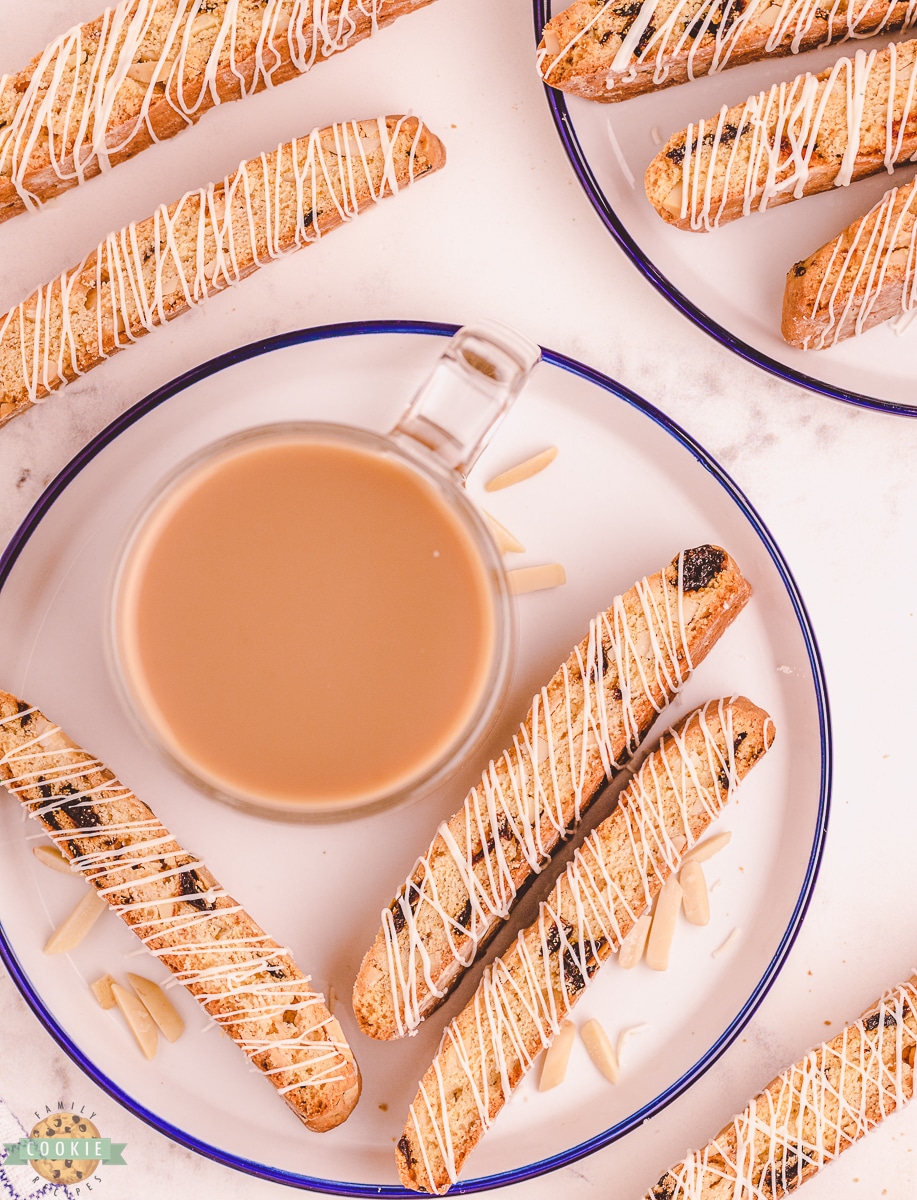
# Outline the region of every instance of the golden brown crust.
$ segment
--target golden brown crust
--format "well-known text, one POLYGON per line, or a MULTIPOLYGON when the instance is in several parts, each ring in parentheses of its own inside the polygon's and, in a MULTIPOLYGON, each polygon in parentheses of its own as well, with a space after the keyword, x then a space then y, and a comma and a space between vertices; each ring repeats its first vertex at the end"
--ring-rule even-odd
POLYGON ((914 1087, 914 1056, 917 1043, 917 975, 885 994, 863 1016, 779 1075, 706 1146, 664 1174, 647 1194, 644 1200, 730 1200, 739 1195, 781 1200, 912 1098, 914 1087))
POLYGON ((280 1092, 301 1121, 314 1132, 332 1129, 348 1117, 360 1096, 360 1072, 340 1027, 287 951, 270 938, 222 887, 204 864, 179 844, 145 804, 116 779, 109 769, 77 746, 41 713, 6 692, 0 692, 0 779, 154 955, 168 967, 280 1092))
MULTIPOLYGON (((187 26, 193 30, 185 60, 188 68, 156 85, 147 102, 148 85, 125 76, 112 100, 101 107, 110 113, 105 130, 109 164, 114 166, 197 122, 209 109, 290 80, 302 73, 293 59, 289 29, 290 18, 299 10, 302 23, 302 44, 296 47, 300 57, 316 64, 373 33, 372 5, 331 0, 326 17, 333 31, 346 13, 345 27, 352 31, 326 48, 316 44, 310 16, 311 6, 297 7, 294 0, 282 0, 279 9, 268 9, 262 0, 239 0, 232 39, 219 26, 229 6, 226 0, 203 0, 192 7, 187 0, 155 0, 145 34, 132 54, 136 63, 156 63, 177 15, 184 13, 174 35, 175 46, 181 46, 187 26), (222 41, 216 70, 208 70, 208 59, 219 37, 222 41), (208 28, 195 28, 195 21, 207 23, 208 28)), ((31 111, 44 112, 51 105, 50 125, 60 140, 66 101, 74 85, 83 103, 94 87, 110 86, 114 49, 120 50, 124 40, 111 37, 111 21, 105 14, 79 27, 79 47, 86 60, 77 64, 72 30, 59 63, 49 60, 50 47, 21 70, 0 80, 0 222, 27 210, 22 190, 41 203, 79 183, 74 166, 74 139, 71 135, 56 152, 57 168, 52 166, 47 123, 36 125, 31 119, 17 127, 17 141, 34 142, 17 188, 10 177, 10 146, 3 147, 2 127, 13 127, 19 105, 28 99, 31 111), (97 63, 108 55, 108 74, 100 79, 97 63), (54 89, 63 90, 60 103, 53 103, 54 89)), ((429 4, 433 0, 378 0, 377 27, 386 26, 401 16, 429 4)), ((80 174, 87 179, 100 174, 102 163, 83 141, 80 174)), ((117 8, 137 8, 137 0, 127 0, 117 8)), ((71 118, 69 129, 77 129, 79 122, 71 118)))
POLYGON ((805 259, 793 265, 787 275, 783 302, 781 332, 788 343, 803 349, 823 349, 911 310, 916 300, 917 267, 917 180, 888 192, 874 207, 805 259))
POLYGON ((551 1041, 602 962, 617 950, 636 919, 649 908, 663 883, 679 865, 684 851, 698 841, 742 779, 773 743, 773 727, 767 714, 742 696, 710 703, 687 717, 662 738, 623 793, 614 812, 593 831, 540 908, 537 920, 520 933, 508 951, 488 968, 472 999, 446 1029, 436 1059, 424 1076, 398 1143, 396 1156, 401 1182, 409 1188, 440 1193, 451 1186, 465 1161, 544 1047, 551 1041))
MULTIPOLYGON (((912 26, 916 18, 905 0, 889 6, 886 0, 869 0, 856 6, 827 6, 806 14, 811 23, 798 35, 793 20, 773 49, 767 49, 777 21, 786 21, 785 15, 775 16, 777 5, 761 0, 748 19, 746 6, 730 5, 727 24, 723 27, 723 5, 694 0, 679 5, 676 0, 647 0, 654 8, 650 29, 660 29, 678 8, 676 32, 660 57, 651 39, 642 56, 625 71, 612 73, 612 63, 635 17, 638 6, 625 0, 578 0, 547 22, 539 49, 539 64, 545 82, 559 90, 609 104, 710 74, 715 61, 717 71, 766 58, 778 58, 847 39, 852 23, 859 38, 880 30, 889 34, 912 26), (709 14, 706 31, 696 36, 684 36, 686 30, 704 22, 709 14), (725 37, 741 12, 744 17, 740 33, 725 37), (545 37, 556 47, 553 53, 547 49, 545 37), (721 31, 721 42, 718 48, 716 32, 721 31), (728 54, 724 55, 722 45, 728 43, 728 54)), ((781 6, 787 14, 801 10, 790 0, 781 6)))
POLYGON ((500 927, 516 895, 548 859, 565 831, 574 828, 612 770, 628 759, 683 679, 704 657, 748 601, 752 589, 733 560, 719 547, 704 546, 685 551, 664 570, 635 586, 611 606, 598 622, 604 661, 601 695, 586 636, 536 699, 512 745, 486 771, 461 808, 439 831, 388 909, 382 912, 382 925, 360 968, 353 995, 354 1010, 364 1032, 384 1040, 404 1035, 439 1005, 500 927), (535 808, 535 778, 539 793, 537 830, 520 818, 519 794, 525 792, 525 806, 535 808), (530 748, 541 746, 534 770, 530 748), (605 724, 604 749, 595 733, 605 724), (683 570, 681 603, 679 599, 679 563, 683 570), (683 617, 685 638, 678 631, 683 617))
POLYGON ((439 139, 416 117, 392 116, 324 128, 243 164, 221 184, 192 192, 144 220, 112 235, 78 265, 38 290, 0 319, 0 426, 150 331, 257 270, 265 261, 315 241, 386 195, 445 164, 445 149, 439 139))

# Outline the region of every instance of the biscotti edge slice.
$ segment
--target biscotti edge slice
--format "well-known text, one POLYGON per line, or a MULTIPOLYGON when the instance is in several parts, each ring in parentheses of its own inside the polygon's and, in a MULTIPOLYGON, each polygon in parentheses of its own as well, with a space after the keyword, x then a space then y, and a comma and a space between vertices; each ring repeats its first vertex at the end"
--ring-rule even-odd
POLYGON ((353 991, 353 1007, 363 1033, 386 1040, 411 1033, 443 1001, 508 916, 517 894, 545 866, 559 841, 572 831, 603 785, 637 748, 653 722, 748 601, 752 589, 733 559, 720 547, 705 545, 682 551, 664 570, 640 581, 591 622, 589 632, 538 695, 510 747, 485 769, 480 783, 468 793, 461 809, 438 829, 429 847, 381 917, 381 926, 362 963, 353 991))
POLYGON ((782 1072, 706 1145, 666 1172, 645 1196, 645 1200, 722 1200, 735 1196, 766 1196, 771 1200, 781 1200, 826 1166, 888 1116, 910 1101, 914 1090, 914 1060, 917 1043, 917 974, 888 991, 856 1021, 782 1072))
POLYGON ((917 39, 843 57, 819 74, 802 73, 696 122, 671 137, 648 165, 644 180, 646 195, 660 217, 681 230, 707 232, 740 217, 858 180, 908 161, 917 151, 917 89, 917 39))
POLYGON ((273 1085, 302 1123, 317 1133, 334 1128, 348 1117, 359 1099, 361 1082, 358 1066, 339 1023, 295 963, 289 950, 277 944, 218 883, 203 861, 183 848, 150 810, 99 761, 81 749, 39 711, 8 693, 0 691, 0 781, 153 955, 165 965, 273 1085))
POLYGON ((485 972, 473 997, 445 1030, 437 1055, 421 1081, 395 1152, 401 1182, 412 1189, 443 1193, 455 1182, 464 1163, 544 1048, 549 1046, 602 963, 616 951, 637 919, 650 908, 662 885, 677 872, 684 855, 702 837, 752 767, 767 753, 775 733, 769 715, 742 696, 707 702, 665 733, 622 793, 616 810, 591 833, 539 908, 538 917, 485 972))
POLYGON ((891 189, 867 212, 812 254, 794 265, 787 274, 782 308, 781 333, 788 343, 804 350, 822 350, 913 310, 917 299, 917 179, 905 185, 891 189))
POLYGON ((544 28, 536 60, 546 85, 597 102, 613 103, 747 63, 790 55, 878 33, 894 33, 917 25, 917 12, 904 0, 868 0, 861 4, 814 8, 788 0, 753 0, 745 6, 732 5, 724 16, 724 6, 711 5, 707 0, 648 0, 635 4, 620 0, 578 0, 550 18, 544 28))
POLYGON ((22 70, 0 77, 0 222, 36 206, 195 124, 211 108, 293 79, 404 15, 427 5, 431 0, 330 0, 321 6, 300 0, 123 0, 105 13, 58 36, 22 70))
POLYGON ((239 281, 273 259, 314 242, 374 204, 445 164, 443 143, 417 117, 393 115, 321 128, 242 164, 222 183, 190 192, 172 205, 162 205, 152 216, 111 235, 78 264, 38 290, 0 318, 0 426, 161 325, 239 281))

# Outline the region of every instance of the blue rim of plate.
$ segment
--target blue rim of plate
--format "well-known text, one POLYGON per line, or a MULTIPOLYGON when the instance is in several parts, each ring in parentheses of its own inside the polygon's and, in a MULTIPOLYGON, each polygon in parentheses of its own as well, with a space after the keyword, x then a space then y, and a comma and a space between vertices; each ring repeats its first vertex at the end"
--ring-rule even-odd
MULTIPOLYGON (((754 364, 780 379, 797 385, 832 399, 881 412, 917 417, 917 406, 889 401, 840 388, 816 379, 781 363, 737 337, 709 316, 676 288, 640 247, 621 221, 595 177, 580 141, 563 92, 544 85, 547 101, 558 135, 580 185, 608 231, 644 277, 680 312, 712 338, 743 359, 754 364)), ((533 14, 536 46, 540 42, 543 28, 553 10, 553 0, 533 0, 533 14)))
MULTIPOLYGON (((787 591, 804 638, 817 700, 820 737, 821 769, 817 827, 804 879, 791 919, 769 965, 738 1015, 698 1062, 648 1104, 600 1134, 561 1153, 513 1170, 456 1183, 449 1194, 471 1193, 516 1184, 571 1164, 619 1139, 664 1109, 709 1069, 744 1028, 772 986, 797 935, 807 911, 821 863, 830 806, 832 750, 828 696, 820 655, 806 608, 791 573, 768 529, 737 485, 696 441, 661 411, 610 378, 559 353, 543 349, 544 361, 582 378, 643 413, 680 443, 722 486, 748 520, 768 552, 787 591)), ((86 445, 43 491, 0 557, 0 591, 4 587, 16 561, 46 513, 87 464, 122 433, 148 413, 192 385, 231 366, 282 348, 333 338, 383 334, 405 334, 451 337, 459 326, 416 321, 388 320, 335 324, 294 331, 251 343, 203 363, 149 394, 119 416, 86 445)), ((394 1186, 339 1182, 292 1173, 235 1155, 195 1139, 139 1104, 96 1067, 66 1035, 30 983, 0 925, 0 957, 28 1005, 64 1052, 106 1093, 135 1116, 180 1145, 225 1166, 283 1185, 344 1197, 416 1198, 417 1193, 394 1186)))

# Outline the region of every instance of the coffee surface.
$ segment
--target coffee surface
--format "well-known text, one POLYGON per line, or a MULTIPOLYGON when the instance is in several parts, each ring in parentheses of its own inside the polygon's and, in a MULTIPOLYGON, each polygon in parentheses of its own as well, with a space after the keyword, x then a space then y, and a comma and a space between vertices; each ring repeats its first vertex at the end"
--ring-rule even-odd
POLYGON ((171 753, 215 787, 274 805, 326 807, 367 801, 422 774, 462 733, 488 684, 494 637, 494 613, 488 574, 467 531, 446 500, 431 484, 397 459, 340 441, 278 436, 225 450, 186 476, 154 510, 128 554, 115 620, 123 668, 145 718, 171 753))

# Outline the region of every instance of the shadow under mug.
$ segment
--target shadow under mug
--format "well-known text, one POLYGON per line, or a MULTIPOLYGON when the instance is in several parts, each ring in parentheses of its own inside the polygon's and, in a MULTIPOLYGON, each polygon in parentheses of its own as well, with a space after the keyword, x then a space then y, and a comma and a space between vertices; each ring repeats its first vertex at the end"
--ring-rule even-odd
POLYGON ((115 569, 108 619, 110 662, 118 691, 140 733, 199 790, 255 813, 288 821, 341 820, 413 801, 449 775, 483 741, 506 689, 514 641, 513 606, 500 554, 489 526, 464 491, 464 478, 541 358, 537 346, 507 327, 488 322, 460 329, 394 428, 382 435, 351 426, 305 421, 254 427, 205 447, 164 479, 133 522, 115 569))

